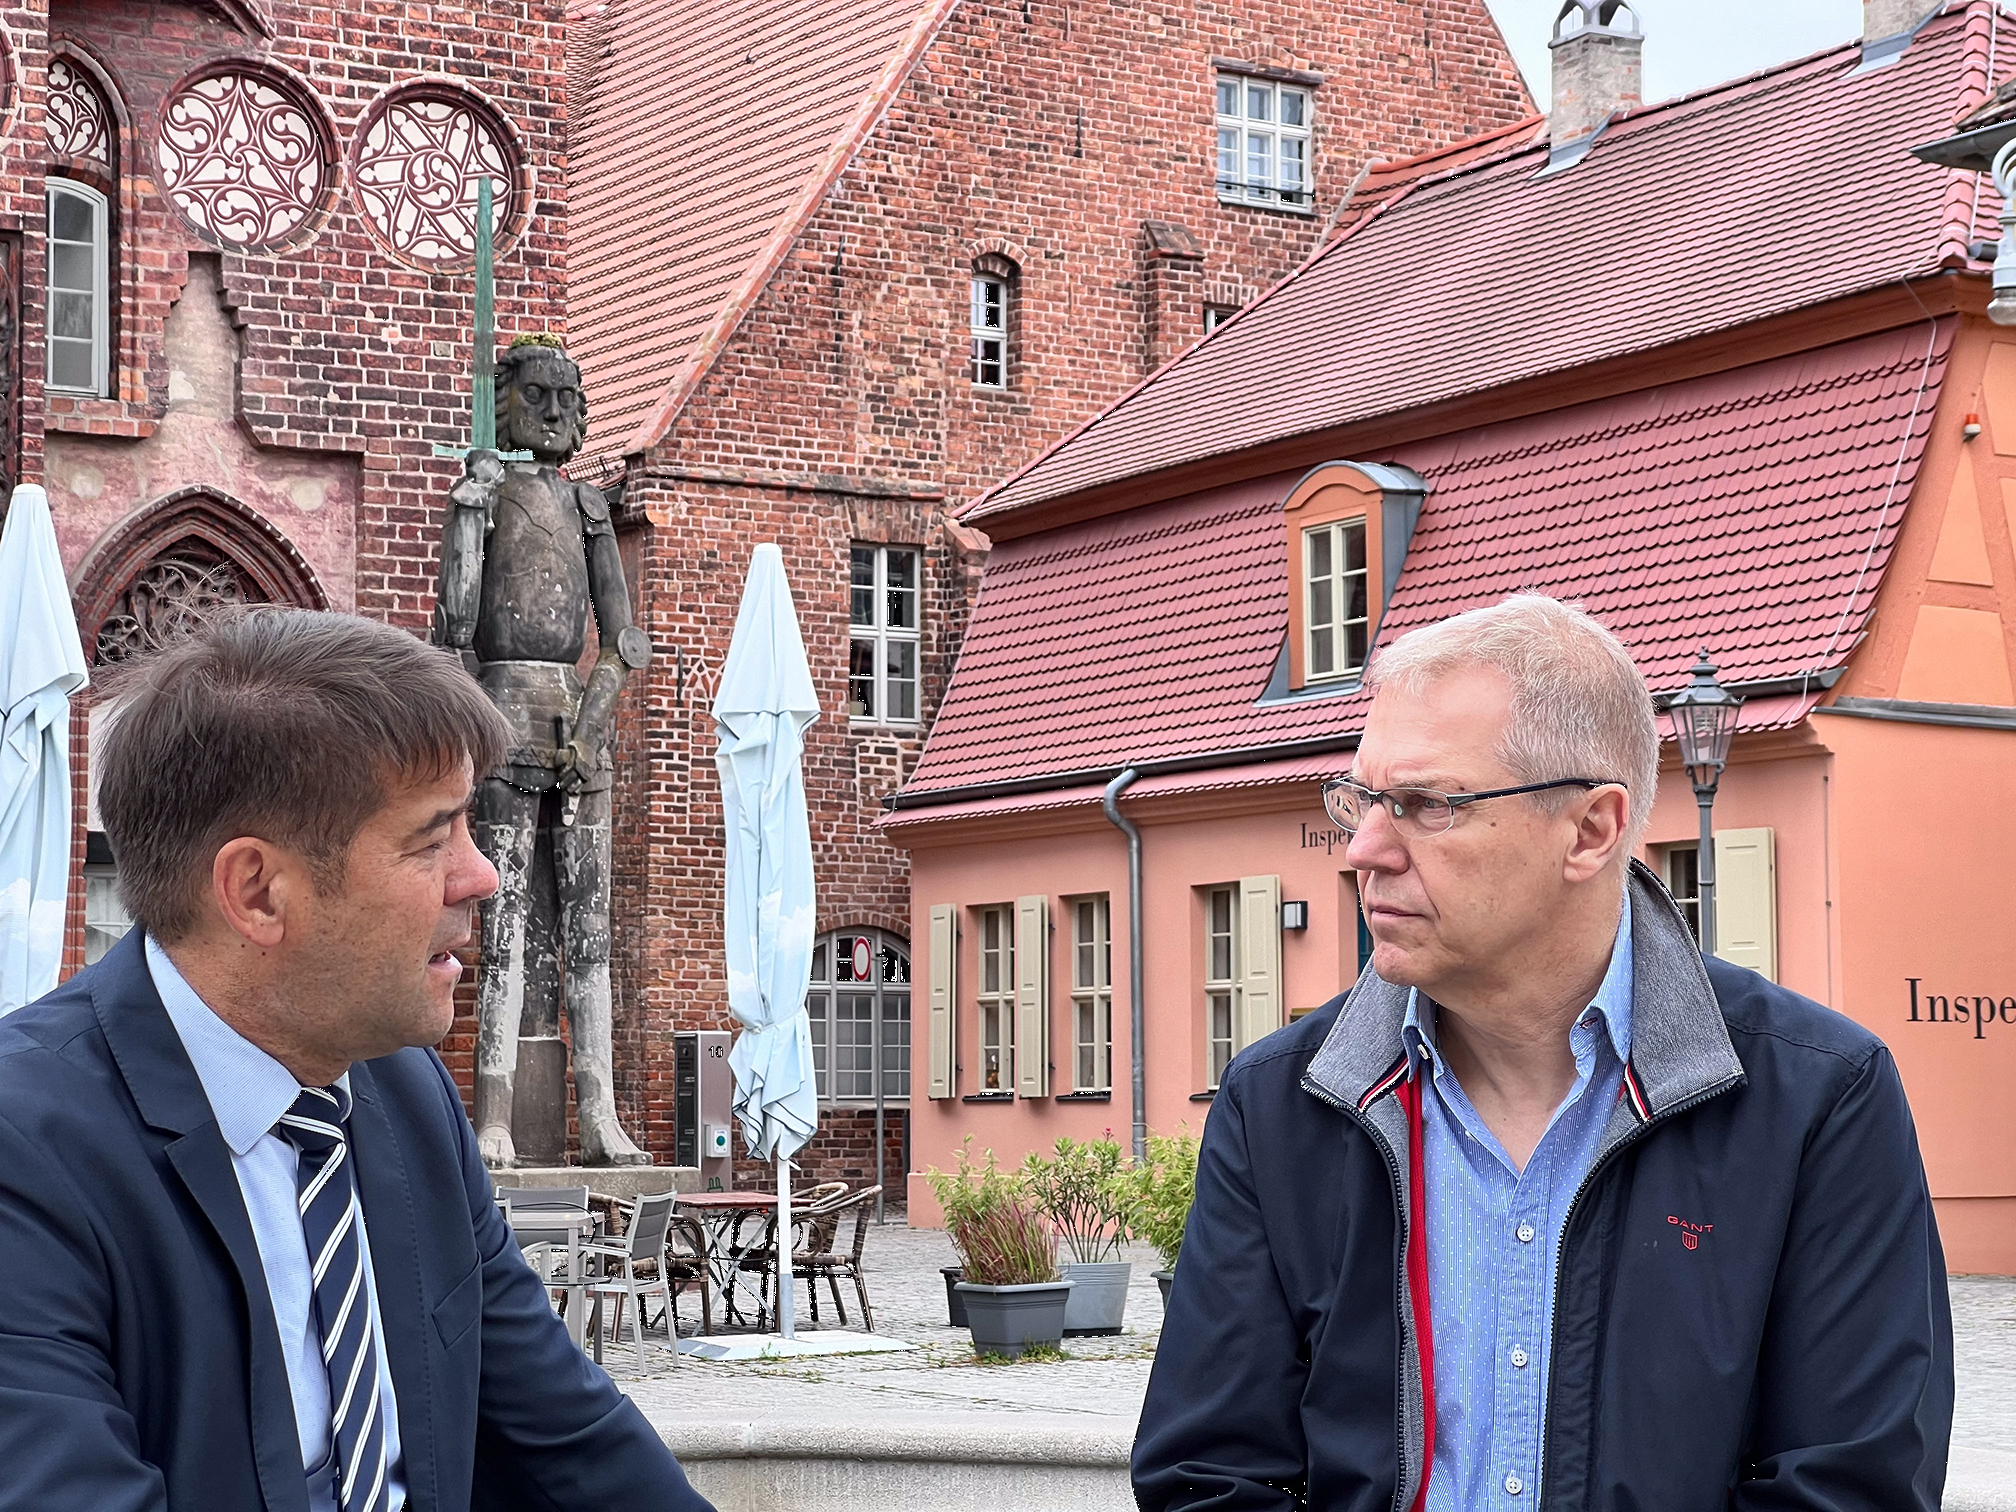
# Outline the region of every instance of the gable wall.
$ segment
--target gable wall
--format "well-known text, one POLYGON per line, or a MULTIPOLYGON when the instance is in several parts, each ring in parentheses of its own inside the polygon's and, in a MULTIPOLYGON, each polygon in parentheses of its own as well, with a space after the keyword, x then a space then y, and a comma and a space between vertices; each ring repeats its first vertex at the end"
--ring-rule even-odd
POLYGON ((807 769, 824 930, 858 922, 908 932, 908 865, 868 827, 922 750, 922 728, 849 731, 845 716, 847 543, 868 539, 925 547, 924 714, 942 697, 977 583, 984 543, 945 516, 1115 398, 1201 331, 1204 304, 1249 301, 1306 257, 1367 157, 1408 155, 1526 115, 1532 107, 1481 2, 1452 0, 1421 4, 1099 3, 961 4, 665 437, 632 466, 624 503, 642 544, 643 597, 660 658, 625 711, 639 735, 621 754, 642 825, 619 849, 618 886, 650 922, 628 948, 618 1076, 647 1104, 646 1140, 662 1150, 671 1132, 656 1049, 666 1029, 726 1023, 719 960, 719 817, 710 725, 691 687, 691 667, 719 667, 754 542, 782 542, 826 715, 808 734, 807 769), (1212 57, 1317 71, 1314 217, 1217 204, 1212 57), (968 280, 981 253, 1009 256, 1020 268, 1008 390, 976 390, 967 378, 968 280), (1148 261, 1143 220, 1173 221, 1196 239, 1203 257, 1148 261), (682 700, 673 648, 690 669, 682 700))

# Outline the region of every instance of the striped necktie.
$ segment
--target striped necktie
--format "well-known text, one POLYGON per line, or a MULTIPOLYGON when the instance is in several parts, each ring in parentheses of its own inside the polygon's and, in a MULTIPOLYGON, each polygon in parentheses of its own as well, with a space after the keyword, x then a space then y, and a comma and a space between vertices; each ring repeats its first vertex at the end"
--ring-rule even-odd
POLYGON ((298 1207, 311 1264, 314 1310, 329 1382, 333 1451, 337 1465, 336 1503, 341 1512, 384 1512, 388 1499, 385 1426, 380 1415, 379 1367, 372 1318, 372 1299, 366 1287, 358 1205, 346 1130, 352 1100, 345 1087, 306 1088, 274 1130, 297 1148, 298 1207))

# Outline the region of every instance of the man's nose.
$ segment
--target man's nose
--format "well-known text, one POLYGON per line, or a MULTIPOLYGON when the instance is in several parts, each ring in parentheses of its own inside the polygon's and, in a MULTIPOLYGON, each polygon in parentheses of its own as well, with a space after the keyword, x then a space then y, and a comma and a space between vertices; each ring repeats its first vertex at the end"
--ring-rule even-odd
POLYGON ((1408 854, 1389 811, 1383 803, 1370 803, 1362 810, 1356 830, 1347 845, 1346 866, 1354 870, 1396 872, 1405 870, 1409 862, 1408 854))
POLYGON ((496 892, 499 884, 499 875, 495 867, 476 846, 472 835, 465 831, 459 836, 455 864, 450 873, 446 902, 451 906, 488 898, 496 892))

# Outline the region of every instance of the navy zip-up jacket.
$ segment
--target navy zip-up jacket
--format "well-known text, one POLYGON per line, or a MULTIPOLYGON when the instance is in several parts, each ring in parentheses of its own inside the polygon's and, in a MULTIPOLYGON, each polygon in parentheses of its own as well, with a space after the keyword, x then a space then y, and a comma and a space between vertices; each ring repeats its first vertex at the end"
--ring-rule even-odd
MULTIPOLYGON (((1552 1512, 1764 1512, 1937 1512, 1943 1485, 1953 1402, 1951 1330, 1943 1259, 1909 1109, 1892 1059, 1878 1040, 1848 1019, 1721 960, 1703 961, 1666 890, 1633 864, 1633 1050, 1625 1085, 1562 1237, 1540 1484, 1514 1503, 1552 1512)), ((1415 1194, 1400 1027, 1408 993, 1367 970, 1350 993, 1250 1048, 1228 1068, 1208 1118, 1192 1210, 1134 1451, 1134 1489, 1145 1512, 1192 1508, 1397 1512, 1415 1507, 1433 1429, 1408 1261, 1415 1194)))

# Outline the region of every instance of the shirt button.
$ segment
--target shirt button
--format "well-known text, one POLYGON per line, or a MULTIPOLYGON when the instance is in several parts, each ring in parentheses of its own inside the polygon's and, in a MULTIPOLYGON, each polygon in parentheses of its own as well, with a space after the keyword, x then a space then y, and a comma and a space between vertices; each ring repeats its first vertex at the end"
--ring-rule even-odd
POLYGON ((1530 1243, 1536 1236, 1536 1229, 1529 1223, 1523 1222, 1516 1228, 1516 1236, 1520 1243, 1530 1243))
POLYGON ((1523 1490, 1524 1484, 1521 1478, 1516 1474, 1508 1474, 1503 1483, 1507 1493, 1514 1496, 1519 1495, 1523 1490))
POLYGON ((1511 1363, 1516 1368, 1525 1368, 1529 1362, 1529 1357, 1523 1347, 1514 1346, 1510 1354, 1511 1363))

